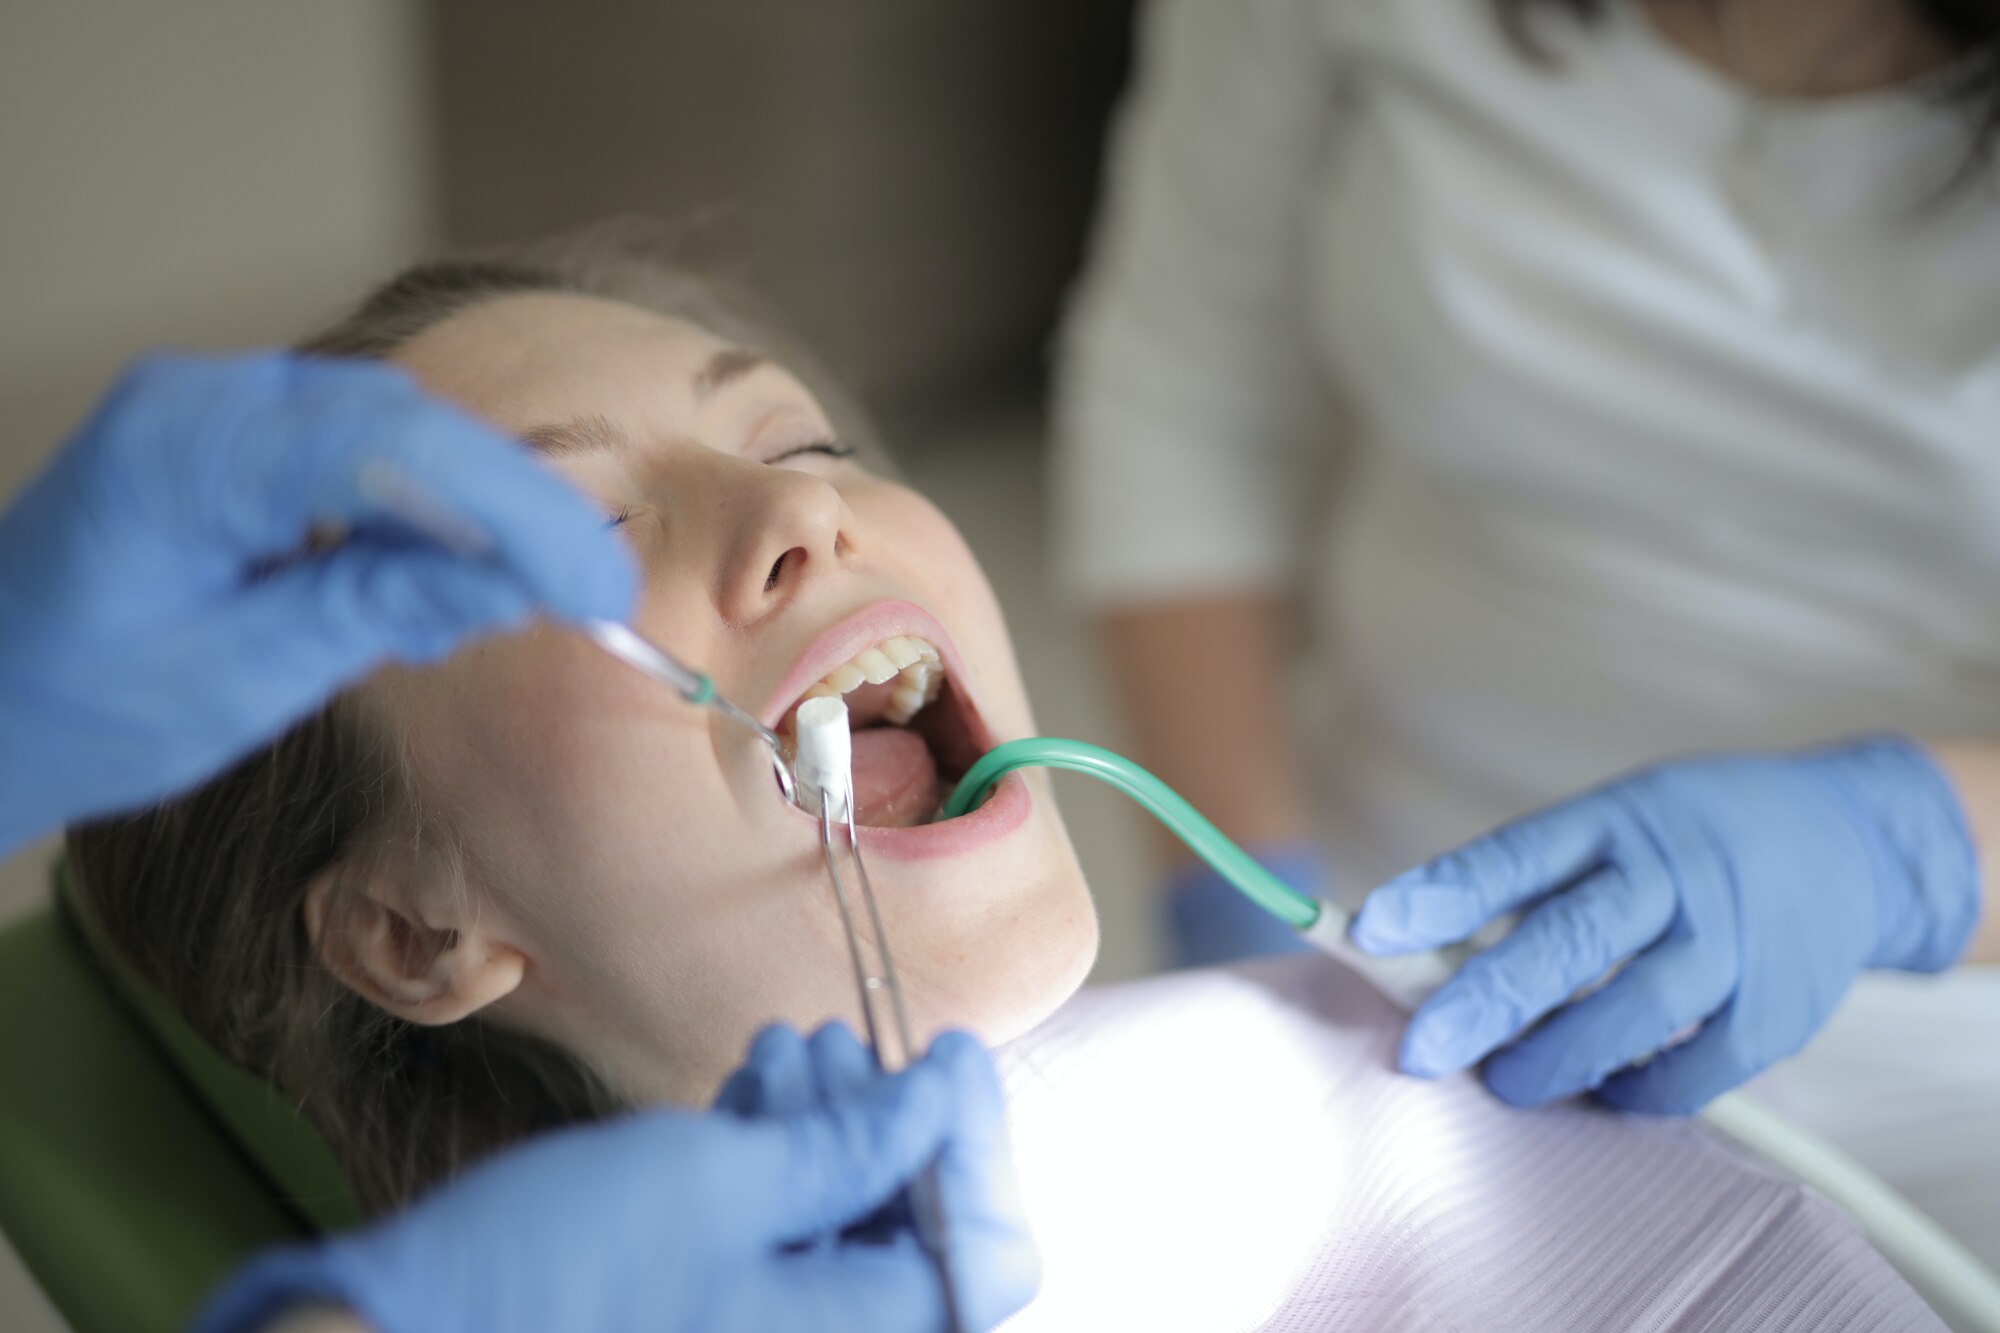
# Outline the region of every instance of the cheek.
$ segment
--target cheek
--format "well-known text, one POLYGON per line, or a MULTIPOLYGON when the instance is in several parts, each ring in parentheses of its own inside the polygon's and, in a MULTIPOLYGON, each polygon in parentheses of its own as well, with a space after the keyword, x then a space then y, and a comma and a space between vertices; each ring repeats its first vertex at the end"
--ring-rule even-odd
MULTIPOLYGON (((725 780, 704 716, 579 639, 547 629, 477 647, 435 670, 408 674, 395 696, 425 804, 448 823, 467 853, 468 877, 491 897, 510 942, 530 954, 545 988, 590 1012, 619 1014, 686 1045, 692 1026, 770 957, 838 959, 823 903, 817 843, 805 837, 774 837, 771 824, 789 816, 773 802, 745 806, 742 787, 725 780)), ((782 983, 803 988, 808 978, 788 973, 782 983)))
POLYGON ((892 573, 944 622, 972 663, 988 703, 1005 709, 1007 716, 988 718, 991 723, 1017 728, 1028 726, 1027 706, 1013 647, 997 597, 982 567, 954 523, 926 499, 903 486, 877 481, 847 498, 862 524, 872 563, 892 573))
POLYGON ((415 776, 436 814, 449 820, 483 882, 527 908, 559 888, 581 907, 594 896, 615 902, 617 886, 647 882, 649 870, 672 865, 679 872, 704 851, 676 836, 684 827, 726 823, 730 797, 708 752, 700 716, 574 636, 548 628, 473 648, 439 669, 413 676, 400 695, 415 776))

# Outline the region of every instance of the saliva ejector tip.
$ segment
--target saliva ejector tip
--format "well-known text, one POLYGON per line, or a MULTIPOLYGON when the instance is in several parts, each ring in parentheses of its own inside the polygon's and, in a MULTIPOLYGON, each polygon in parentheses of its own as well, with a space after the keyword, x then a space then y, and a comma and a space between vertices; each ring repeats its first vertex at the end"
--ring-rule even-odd
POLYGON ((848 708, 842 699, 835 696, 824 696, 805 701, 796 711, 796 746, 793 763, 800 804, 810 812, 819 813, 823 793, 828 814, 837 821, 846 819, 852 790, 852 749, 848 708))

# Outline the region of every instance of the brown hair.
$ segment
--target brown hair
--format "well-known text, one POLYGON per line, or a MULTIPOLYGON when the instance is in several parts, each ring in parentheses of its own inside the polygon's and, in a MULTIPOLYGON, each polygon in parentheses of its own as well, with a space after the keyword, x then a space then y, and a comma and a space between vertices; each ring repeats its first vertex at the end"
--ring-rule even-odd
MULTIPOLYGON (((606 1114, 614 1100, 579 1059, 545 1041, 479 1018, 428 1028, 393 1017, 349 990, 322 964, 305 928, 303 905, 315 879, 334 876, 328 921, 337 923, 342 876, 365 872, 388 850, 423 838, 449 851, 447 832, 426 826, 395 741, 349 697, 342 696, 212 782, 166 805, 69 829, 68 853, 81 904, 131 966, 172 1001, 195 1031, 229 1059, 272 1081, 295 1101, 327 1140, 363 1207, 373 1212, 399 1204, 489 1152, 538 1130, 606 1114)), ((647 224, 615 223, 536 245, 414 265, 373 292, 348 316, 298 346, 311 355, 379 359, 456 311, 515 292, 558 291, 609 297, 688 319, 720 335, 751 340, 742 320, 702 283, 658 257, 669 242, 647 224)))

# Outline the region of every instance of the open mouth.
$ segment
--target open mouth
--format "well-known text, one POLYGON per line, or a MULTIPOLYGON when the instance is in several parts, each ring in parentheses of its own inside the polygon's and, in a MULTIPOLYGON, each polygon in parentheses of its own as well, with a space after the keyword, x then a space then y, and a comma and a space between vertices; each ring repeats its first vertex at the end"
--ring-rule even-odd
POLYGON ((965 688, 954 679, 946 651, 928 636, 905 632, 869 641, 811 684, 786 706, 778 731, 788 740, 794 735, 797 707, 810 698, 838 695, 848 707, 851 731, 854 817, 859 826, 900 830, 936 822, 944 797, 993 742, 965 688))

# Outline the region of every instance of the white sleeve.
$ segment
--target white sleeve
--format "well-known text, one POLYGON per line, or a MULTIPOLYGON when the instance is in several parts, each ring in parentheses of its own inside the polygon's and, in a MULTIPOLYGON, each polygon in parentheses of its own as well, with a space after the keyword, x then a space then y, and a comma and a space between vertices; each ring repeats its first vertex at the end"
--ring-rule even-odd
POLYGON ((1300 259, 1306 208, 1332 109, 1332 62, 1312 21, 1323 0, 1156 0, 1142 21, 1134 84, 1117 116, 1108 156, 1106 192, 1085 276, 1074 294, 1059 338, 1054 401, 1056 532, 1069 591, 1088 605, 1141 601, 1205 591, 1268 586, 1287 578, 1297 545, 1302 465, 1325 399, 1310 356, 1301 291, 1310 269, 1300 259))

